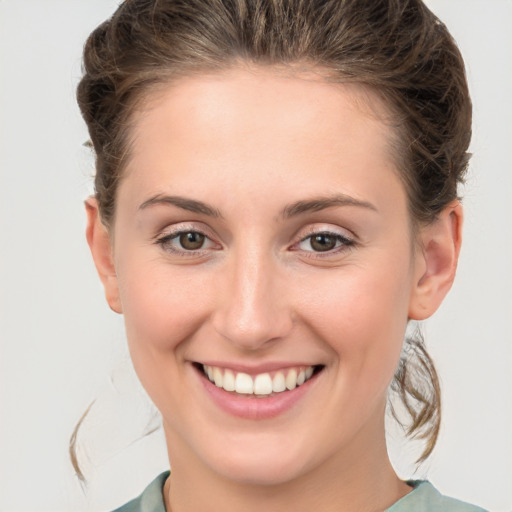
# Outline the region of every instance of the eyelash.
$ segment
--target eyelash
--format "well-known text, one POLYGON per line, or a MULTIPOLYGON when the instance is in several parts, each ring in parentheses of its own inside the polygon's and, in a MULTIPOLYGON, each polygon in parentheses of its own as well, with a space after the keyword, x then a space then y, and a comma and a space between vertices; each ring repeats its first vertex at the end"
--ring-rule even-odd
MULTIPOLYGON (((310 230, 312 231, 302 238, 292 246, 292 250, 297 251, 302 250, 308 258, 324 258, 344 252, 356 245, 356 241, 353 239, 336 232, 327 230, 310 230), (311 245, 311 240, 315 237, 321 236, 330 237, 334 239, 336 243, 335 248, 324 251, 320 251, 300 249, 300 245, 309 239, 311 245)), ((179 249, 172 246, 172 241, 178 241, 182 235, 193 234, 202 236, 211 244, 215 245, 211 238, 202 230, 192 227, 180 227, 179 229, 170 232, 156 239, 155 243, 161 247, 164 251, 188 257, 203 255, 212 248, 209 247, 205 248, 202 246, 196 250, 179 249)))
POLYGON ((199 235, 204 237, 205 241, 209 241, 211 244, 215 244, 207 234, 203 231, 194 227, 186 228, 188 227, 180 227, 179 229, 170 232, 156 239, 155 243, 161 247, 164 251, 169 252, 187 257, 202 255, 210 248, 203 248, 202 246, 197 250, 188 250, 184 248, 180 249, 176 248, 171 245, 173 241, 179 241, 179 239, 182 235, 193 234, 199 235))
POLYGON ((326 230, 313 230, 302 238, 295 246, 298 246, 309 239, 311 244, 314 237, 325 236, 333 238, 337 245, 332 249, 324 251, 306 250, 302 250, 306 253, 306 257, 313 258, 326 258, 346 251, 355 246, 356 242, 355 240, 337 232, 326 230))

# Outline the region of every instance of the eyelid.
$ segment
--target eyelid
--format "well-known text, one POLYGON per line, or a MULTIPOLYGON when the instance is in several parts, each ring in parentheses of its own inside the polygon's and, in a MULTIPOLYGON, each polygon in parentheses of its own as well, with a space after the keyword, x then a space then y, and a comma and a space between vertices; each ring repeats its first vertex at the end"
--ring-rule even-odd
POLYGON ((300 232, 298 240, 293 243, 290 250, 297 251, 302 251, 306 257, 315 259, 322 258, 328 258, 345 252, 357 245, 357 236, 347 229, 339 227, 334 227, 333 225, 317 224, 316 225, 308 226, 305 231, 300 232), (304 250, 299 247, 300 244, 313 236, 322 234, 326 234, 334 237, 341 241, 341 244, 331 250, 325 251, 304 250))
POLYGON ((185 232, 197 232, 205 235, 206 236, 211 237, 211 230, 206 227, 203 223, 185 222, 179 222, 168 226, 167 226, 159 230, 157 234, 154 237, 155 240, 175 234, 174 235, 185 232))
POLYGON ((185 222, 176 224, 171 227, 163 228, 153 239, 154 243, 161 246, 165 251, 174 254, 189 256, 196 256, 199 254, 204 254, 209 251, 218 249, 210 247, 206 248, 202 247, 196 250, 174 249, 165 249, 164 245, 169 244, 173 240, 177 238, 182 234, 192 232, 203 235, 210 243, 217 247, 222 248, 221 244, 214 239, 217 238, 213 235, 211 230, 203 225, 202 222, 200 226, 196 225, 198 224, 185 222))
POLYGON ((300 230, 297 237, 299 241, 303 241, 312 235, 326 233, 335 236, 339 236, 347 240, 355 242, 357 241, 357 236, 351 231, 345 228, 333 226, 332 224, 314 224, 306 227, 305 230, 300 230))

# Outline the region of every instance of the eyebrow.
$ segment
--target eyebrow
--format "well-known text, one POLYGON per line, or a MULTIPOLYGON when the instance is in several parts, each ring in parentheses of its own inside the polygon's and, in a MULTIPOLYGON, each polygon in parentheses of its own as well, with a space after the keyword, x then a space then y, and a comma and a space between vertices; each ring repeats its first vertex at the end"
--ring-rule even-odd
MULTIPOLYGON (((354 206, 369 209, 374 211, 378 211, 374 205, 366 201, 359 200, 344 194, 337 194, 332 196, 311 198, 312 199, 298 201, 286 206, 281 213, 282 218, 286 219, 300 215, 304 213, 320 211, 331 207, 340 206, 354 206)), ((159 194, 144 201, 139 207, 139 211, 151 206, 161 204, 167 204, 175 206, 184 210, 193 212, 216 218, 223 218, 221 212, 217 209, 203 202, 179 196, 172 196, 159 194)))
POLYGON ((159 194, 152 197, 145 201, 139 206, 139 210, 142 210, 151 206, 161 204, 166 204, 173 205, 184 210, 217 218, 223 218, 219 210, 203 202, 179 196, 171 196, 159 194))
POLYGON ((325 197, 320 197, 299 201, 287 206, 283 209, 282 216, 285 218, 289 218, 308 212, 315 212, 336 206, 354 206, 369 209, 378 212, 377 208, 369 202, 356 199, 350 196, 343 194, 336 194, 336 195, 325 197))

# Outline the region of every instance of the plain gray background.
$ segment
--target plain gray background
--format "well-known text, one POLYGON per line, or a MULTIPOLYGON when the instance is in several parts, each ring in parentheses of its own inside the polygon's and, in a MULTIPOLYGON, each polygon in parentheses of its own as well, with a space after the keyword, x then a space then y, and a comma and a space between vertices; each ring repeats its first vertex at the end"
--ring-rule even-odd
MULTIPOLYGON (((115 9, 115 0, 0 0, 0 415, 0 512, 49 512, 109 510, 139 493, 167 464, 161 432, 137 441, 152 413, 133 377, 126 356, 122 320, 108 309, 84 241, 83 199, 91 192, 92 156, 82 145, 88 137, 73 96, 80 73, 81 48, 89 32, 115 9), (77 420, 94 397, 98 400, 83 431, 84 465, 89 484, 85 493, 73 474, 67 452, 68 439, 77 420)), ((512 511, 512 167, 510 160, 512 141, 512 2, 508 0, 432 0, 427 3, 451 29, 466 59, 474 106, 473 160, 465 191, 465 238, 456 285, 438 313, 425 326, 428 346, 438 366, 444 393, 444 423, 438 446, 430 462, 419 469, 417 476, 428 476, 441 491, 499 512, 512 511)), ((407 452, 394 453, 402 476, 408 477, 407 452)))

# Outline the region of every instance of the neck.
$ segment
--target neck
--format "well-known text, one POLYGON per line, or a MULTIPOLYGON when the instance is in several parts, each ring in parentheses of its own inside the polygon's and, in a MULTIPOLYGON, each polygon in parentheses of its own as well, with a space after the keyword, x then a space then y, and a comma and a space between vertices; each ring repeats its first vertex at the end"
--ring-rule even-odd
MULTIPOLYGON (((300 511, 321 510, 325 512, 372 512, 383 511, 409 492, 411 488, 397 477, 389 461, 382 427, 378 432, 361 434, 344 450, 297 478, 286 482, 270 485, 260 485, 231 480, 223 477, 201 462, 194 453, 184 449, 169 451, 172 462, 172 475, 165 484, 164 493, 167 512, 193 512, 203 510, 221 510, 225 512, 253 511, 280 512, 284 510, 296 510, 300 511)), ((166 432, 168 446, 176 446, 174 439, 166 432)))

